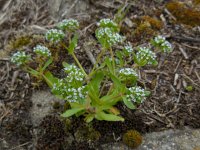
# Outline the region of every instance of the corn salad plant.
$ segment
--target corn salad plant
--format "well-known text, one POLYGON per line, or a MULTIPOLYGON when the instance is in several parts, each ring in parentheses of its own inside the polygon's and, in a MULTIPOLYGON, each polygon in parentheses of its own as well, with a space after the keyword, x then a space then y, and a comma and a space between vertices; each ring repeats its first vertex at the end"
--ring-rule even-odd
POLYGON ((138 69, 143 66, 148 65, 157 65, 156 54, 153 50, 155 49, 164 52, 171 52, 172 48, 171 44, 162 36, 155 37, 151 42, 153 44, 149 47, 141 47, 133 48, 129 42, 126 42, 126 38, 119 34, 120 29, 117 23, 109 19, 102 19, 97 25, 98 27, 95 32, 96 37, 101 46, 101 51, 96 58, 96 62, 90 72, 86 71, 77 58, 74 52, 78 42, 78 36, 77 31, 79 28, 79 24, 77 20, 71 19, 66 19, 57 24, 57 28, 49 30, 45 35, 46 40, 55 44, 61 44, 65 47, 67 52, 74 58, 75 64, 70 64, 66 62, 63 62, 63 69, 66 74, 65 78, 60 79, 54 76, 51 72, 47 71, 47 67, 52 63, 52 56, 50 50, 46 47, 42 45, 37 45, 32 51, 36 54, 32 57, 24 52, 18 52, 12 55, 11 61, 30 73, 36 77, 44 79, 51 89, 52 93, 61 99, 69 103, 71 108, 62 113, 61 117, 69 117, 74 115, 79 116, 83 115, 86 122, 90 122, 95 119, 99 120, 114 121, 124 121, 124 117, 120 116, 120 111, 114 106, 118 103, 121 102, 130 109, 134 109, 146 99, 150 92, 137 85, 138 75, 138 69), (39 61, 39 67, 35 70, 29 66, 29 62, 34 61, 34 59, 39 61), (117 50, 115 45, 121 45, 124 49, 117 50), (66 36, 68 37, 68 45, 63 41, 66 36))

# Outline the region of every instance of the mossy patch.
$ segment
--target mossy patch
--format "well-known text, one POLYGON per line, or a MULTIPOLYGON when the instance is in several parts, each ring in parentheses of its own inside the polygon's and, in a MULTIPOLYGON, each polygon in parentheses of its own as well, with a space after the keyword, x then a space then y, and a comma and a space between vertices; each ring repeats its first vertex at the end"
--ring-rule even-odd
POLYGON ((166 4, 166 7, 172 14, 177 20, 180 23, 192 26, 194 27, 195 26, 199 26, 200 24, 200 11, 194 10, 194 8, 188 8, 184 3, 173 1, 174 2, 170 2, 166 4))
POLYGON ((22 34, 18 34, 15 36, 9 41, 8 40, 8 44, 4 46, 3 52, 2 50, 0 53, 0 57, 9 57, 9 56, 12 51, 21 50, 27 47, 31 47, 35 45, 39 42, 43 42, 44 40, 42 36, 40 35, 31 34, 21 33, 22 34))
POLYGON ((128 131, 123 135, 123 139, 122 140, 124 144, 125 144, 131 148, 137 148, 140 144, 141 146, 142 141, 142 137, 138 131, 134 130, 130 130, 128 131))
POLYGON ((158 31, 162 29, 163 25, 163 23, 159 20, 155 18, 148 16, 143 16, 137 20, 135 20, 136 24, 138 25, 136 29, 132 32, 133 36, 139 40, 144 39, 142 40, 150 38, 157 34, 158 31))
POLYGON ((101 135, 100 132, 99 132, 95 130, 91 127, 87 126, 88 127, 82 127, 78 129, 77 130, 75 134, 75 138, 77 142, 84 142, 84 141, 89 143, 92 142, 98 141, 101 135))
POLYGON ((200 0, 193 0, 193 4, 196 5, 200 5, 200 0))

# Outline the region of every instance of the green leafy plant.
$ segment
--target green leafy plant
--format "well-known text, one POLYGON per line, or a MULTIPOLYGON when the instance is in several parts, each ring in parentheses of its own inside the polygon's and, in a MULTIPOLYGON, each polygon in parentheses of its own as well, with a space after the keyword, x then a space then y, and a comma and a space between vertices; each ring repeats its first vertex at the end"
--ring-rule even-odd
POLYGON ((36 77, 44 79, 51 89, 52 93, 70 105, 70 109, 68 109, 60 116, 65 117, 70 117, 74 115, 79 116, 83 115, 86 122, 90 122, 95 119, 99 120, 114 121, 124 121, 124 117, 120 116, 120 111, 114 106, 118 103, 121 102, 130 109, 134 109, 145 100, 150 93, 141 87, 137 85, 138 75, 137 73, 140 67, 147 65, 157 65, 156 55, 153 51, 154 47, 157 51, 158 47, 162 52, 166 52, 170 51, 171 45, 163 38, 156 38, 152 40, 152 47, 141 47, 133 48, 130 43, 125 41, 127 39, 119 34, 120 29, 117 23, 109 19, 103 19, 98 23, 98 27, 95 32, 97 38, 102 47, 101 50, 96 59, 96 63, 90 72, 84 69, 74 53, 75 49, 78 44, 78 35, 77 31, 79 27, 79 22, 73 19, 66 20, 66 19, 59 23, 58 24, 57 29, 51 29, 45 34, 46 39, 54 44, 60 44, 66 48, 66 50, 74 60, 76 64, 70 64, 66 62, 63 62, 63 67, 66 74, 64 78, 60 79, 54 76, 51 72, 47 71, 47 67, 52 63, 52 57, 49 49, 41 45, 37 45, 32 51, 37 55, 32 57, 24 52, 17 52, 12 56, 11 61, 30 73, 36 77), (38 69, 34 69, 28 66, 30 61, 36 61, 38 64, 38 69), (122 45, 123 49, 115 49, 116 45, 122 45), (64 39, 67 34, 68 42, 64 43, 64 39))

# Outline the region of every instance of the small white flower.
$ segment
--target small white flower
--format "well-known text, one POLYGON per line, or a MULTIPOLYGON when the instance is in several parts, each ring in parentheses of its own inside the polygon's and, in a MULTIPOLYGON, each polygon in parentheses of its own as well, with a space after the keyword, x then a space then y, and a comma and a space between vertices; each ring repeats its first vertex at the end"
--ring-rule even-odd
POLYGON ((41 45, 37 45, 37 46, 33 48, 33 51, 37 54, 42 55, 40 56, 50 57, 51 56, 51 52, 50 51, 47 47, 41 45))
POLYGON ((155 37, 152 41, 152 44, 157 47, 163 52, 168 53, 172 51, 172 47, 171 43, 168 42, 165 38, 165 37, 158 35, 160 36, 155 37))
POLYGON ((156 62, 156 54, 149 49, 150 48, 143 47, 139 47, 138 50, 137 54, 136 52, 136 57, 139 62, 141 62, 146 61, 148 65, 149 64, 152 64, 155 60, 156 62))
POLYGON ((64 38, 65 35, 63 31, 55 29, 50 29, 52 30, 48 30, 45 36, 47 40, 54 42, 56 42, 56 43, 60 41, 64 38))
POLYGON ((69 66, 64 68, 64 71, 69 74, 67 75, 66 80, 70 83, 75 81, 82 82, 83 81, 85 76, 82 72, 81 69, 77 68, 76 66, 72 64, 73 65, 69 65, 69 66))
POLYGON ((131 44, 129 42, 125 47, 124 45, 124 49, 128 54, 129 52, 129 54, 133 52, 133 48, 131 44))
POLYGON ((119 74, 122 76, 128 77, 133 76, 134 77, 138 77, 138 75, 134 69, 130 68, 123 68, 119 70, 119 74))
POLYGON ((135 102, 139 102, 139 103, 143 102, 146 98, 145 90, 140 87, 139 87, 135 86, 137 87, 132 87, 128 88, 128 92, 126 98, 131 101, 135 102))
POLYGON ((119 28, 118 27, 117 23, 116 23, 110 19, 101 19, 99 23, 97 23, 98 26, 103 27, 107 27, 115 29, 119 28))
POLYGON ((25 52, 17 52, 13 54, 11 58, 11 62, 14 63, 19 66, 24 64, 30 60, 30 56, 25 54, 25 52))
MULTIPOLYGON (((106 27, 104 28, 100 28, 96 31, 96 35, 97 39, 101 42, 102 41, 106 42, 106 44, 110 47, 114 45, 123 41, 125 39, 120 35, 118 34, 120 33, 112 32, 114 31, 110 28, 106 27)), ((103 44, 105 43, 100 43, 103 44)))
POLYGON ((63 21, 58 24, 58 28, 64 30, 74 31, 75 30, 79 28, 79 22, 77 20, 73 19, 64 19, 63 21))

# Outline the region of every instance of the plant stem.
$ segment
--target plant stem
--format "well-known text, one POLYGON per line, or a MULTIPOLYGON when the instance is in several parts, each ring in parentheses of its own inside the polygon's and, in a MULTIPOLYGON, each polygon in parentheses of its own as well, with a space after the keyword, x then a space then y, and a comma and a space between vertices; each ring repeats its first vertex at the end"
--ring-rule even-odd
POLYGON ((74 59, 79 67, 82 71, 86 77, 88 76, 86 72, 85 71, 77 58, 74 53, 74 52, 71 54, 74 59))
POLYGON ((104 47, 98 55, 97 58, 96 63, 95 63, 93 68, 89 75, 90 76, 91 76, 98 65, 102 56, 104 55, 106 49, 104 47))
POLYGON ((115 75, 115 63, 114 54, 112 50, 112 48, 109 48, 112 60, 113 70, 115 75))
MULTIPOLYGON (((86 77, 88 76, 84 69, 83 68, 79 61, 73 51, 72 53, 70 53, 77 64, 83 73, 86 77)), ((63 47, 67 50, 68 49, 65 45, 64 43, 61 43, 63 47)))

